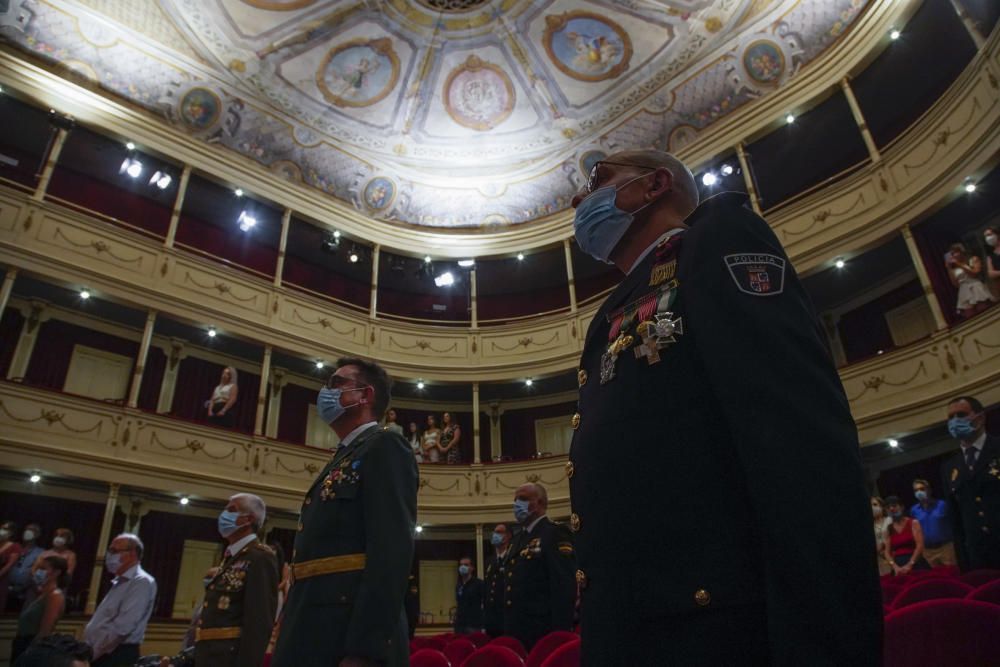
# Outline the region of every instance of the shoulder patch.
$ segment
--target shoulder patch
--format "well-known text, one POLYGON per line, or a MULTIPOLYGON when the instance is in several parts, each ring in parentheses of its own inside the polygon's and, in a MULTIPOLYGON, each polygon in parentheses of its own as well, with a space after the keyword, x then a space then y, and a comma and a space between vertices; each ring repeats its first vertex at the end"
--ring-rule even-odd
POLYGON ((787 264, 786 260, 773 254, 755 253, 743 253, 723 256, 723 260, 731 276, 739 290, 747 294, 755 296, 769 296, 781 294, 784 288, 785 269, 787 264))

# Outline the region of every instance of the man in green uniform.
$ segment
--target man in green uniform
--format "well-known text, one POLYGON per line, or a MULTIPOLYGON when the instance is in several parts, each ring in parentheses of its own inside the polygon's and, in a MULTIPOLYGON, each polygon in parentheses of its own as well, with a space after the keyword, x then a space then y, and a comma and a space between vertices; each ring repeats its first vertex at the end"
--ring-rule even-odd
POLYGON ((340 436, 340 446, 304 497, 291 565, 293 580, 272 662, 273 667, 354 667, 374 665, 408 666, 408 635, 404 604, 414 547, 418 474, 414 455, 402 436, 377 426, 379 417, 384 414, 390 399, 391 379, 379 365, 361 359, 343 358, 317 399, 318 414, 340 436))
POLYGON ((274 621, 277 604, 278 568, 274 551, 257 541, 257 533, 262 527, 266 514, 265 504, 259 496, 243 493, 232 496, 218 520, 219 533, 228 543, 221 566, 208 583, 198 625, 195 631, 195 664, 217 667, 259 667, 262 663, 274 621))

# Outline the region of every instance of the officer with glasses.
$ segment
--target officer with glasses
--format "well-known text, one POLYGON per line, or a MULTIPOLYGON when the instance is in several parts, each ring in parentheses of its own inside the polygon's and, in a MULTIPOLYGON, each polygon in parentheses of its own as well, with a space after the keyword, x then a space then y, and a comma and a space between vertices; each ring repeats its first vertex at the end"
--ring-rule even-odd
POLYGON ((606 667, 621 665, 877 665, 880 661, 882 610, 867 489, 859 456, 856 426, 814 312, 783 248, 765 221, 746 207, 746 195, 725 192, 700 203, 693 175, 677 158, 661 151, 621 151, 594 166, 586 187, 573 199, 575 237, 581 250, 620 269, 624 278, 600 307, 587 332, 578 370, 578 409, 571 422, 575 431, 567 468, 581 601, 582 665, 606 667))

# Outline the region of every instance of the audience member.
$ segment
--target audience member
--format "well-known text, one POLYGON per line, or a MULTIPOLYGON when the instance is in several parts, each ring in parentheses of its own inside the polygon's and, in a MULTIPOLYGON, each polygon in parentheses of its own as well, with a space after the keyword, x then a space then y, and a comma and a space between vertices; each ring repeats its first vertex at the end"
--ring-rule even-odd
POLYGON ((16 634, 12 643, 10 660, 15 661, 29 646, 34 641, 52 634, 55 624, 65 611, 65 589, 68 583, 68 565, 66 559, 56 555, 42 557, 33 572, 33 580, 37 593, 36 597, 24 607, 18 619, 16 634))
POLYGON ((443 428, 440 437, 440 450, 441 454, 445 455, 445 459, 448 464, 457 464, 461 462, 461 458, 459 446, 461 438, 461 429, 459 425, 453 422, 450 413, 446 412, 442 416, 443 428))
MULTIPOLYGON (((192 615, 191 621, 182 641, 181 650, 193 649, 196 642, 196 632, 200 624, 202 612, 204 608, 204 596, 202 601, 195 609, 192 615)), ((203 584, 206 589, 219 572, 219 567, 214 566, 207 569, 203 579, 203 584)))
POLYGON ((902 501, 896 496, 886 497, 886 506, 892 521, 888 529, 890 554, 893 560, 893 570, 895 575, 908 574, 914 570, 927 570, 931 568, 923 558, 924 542, 922 530, 919 523, 913 519, 904 515, 902 501))
POLYGON ((985 428, 986 415, 982 403, 974 397, 965 396, 954 399, 948 406, 948 429, 951 436, 960 442, 961 452, 946 461, 941 469, 948 500, 952 503, 952 523, 959 566, 963 570, 987 568, 1000 569, 1000 438, 987 435, 985 428))
POLYGON ((521 528, 514 540, 509 564, 506 606, 504 620, 504 634, 518 638, 528 650, 543 636, 555 630, 572 630, 576 593, 576 560, 570 531, 566 526, 552 522, 546 515, 548 501, 546 489, 541 484, 527 483, 517 489, 514 502, 514 516, 521 528))
POLYGON ((418 429, 416 422, 409 422, 409 428, 408 441, 415 458, 418 463, 422 463, 424 460, 422 445, 422 437, 418 429))
POLYGON ((87 667, 91 664, 92 656, 92 650, 90 646, 69 635, 61 634, 53 634, 34 642, 13 664, 13 667, 87 667))
POLYGON ((235 425, 235 415, 233 409, 238 398, 238 384, 237 371, 232 367, 227 367, 222 371, 219 383, 214 389, 211 397, 206 403, 208 421, 218 426, 230 428, 235 425))
POLYGON ((75 571, 77 561, 76 554, 70 548, 74 542, 74 534, 69 528, 58 528, 52 540, 52 546, 41 554, 32 569, 37 568, 41 559, 52 555, 61 557, 66 560, 67 566, 67 577, 71 579, 75 571))
POLYGON ((38 523, 28 523, 22 535, 21 550, 18 559, 10 572, 10 589, 17 601, 17 609, 32 600, 35 594, 35 589, 32 579, 32 567, 44 550, 40 543, 42 532, 38 523))
POLYGON ((403 437, 404 433, 402 426, 397 423, 397 414, 395 410, 391 408, 387 411, 385 427, 388 431, 398 434, 403 437))
POLYGON ((914 494, 918 502, 910 510, 910 516, 916 519, 920 524, 924 539, 923 557, 932 567, 956 565, 957 561, 955 553, 950 515, 947 502, 933 497, 930 482, 917 478, 913 483, 914 494))
POLYGON ((1000 241, 1000 227, 994 226, 989 226, 984 229, 983 234, 983 240, 987 248, 985 266, 987 279, 988 279, 994 300, 1000 299, 1000 241))
POLYGON ((21 552, 21 546, 15 540, 17 525, 11 521, 5 521, 0 526, 0 615, 6 610, 11 572, 19 559, 21 552))
POLYGON ((876 542, 876 552, 880 576, 886 576, 894 573, 894 565, 889 548, 889 541, 888 526, 893 522, 885 511, 884 504, 881 498, 873 496, 871 500, 873 515, 873 523, 876 542))
POLYGON ((433 463, 440 462, 441 455, 440 442, 441 431, 437 425, 436 418, 432 415, 427 415, 426 421, 427 427, 422 436, 422 442, 421 447, 424 453, 424 460, 433 463))
POLYGON ((963 243, 955 243, 950 248, 945 260, 951 282, 958 290, 956 306, 956 311, 962 319, 966 319, 988 308, 992 302, 992 296, 978 276, 982 271, 982 264, 978 257, 974 255, 970 256, 963 243))
POLYGON ((475 576, 475 569, 470 557, 463 557, 460 561, 458 569, 458 578, 456 586, 456 613, 454 619, 454 629, 456 634, 469 634, 482 631, 484 627, 483 611, 484 593, 484 582, 475 576))
POLYGON ((511 553, 510 544, 510 533, 506 525, 501 523, 496 526, 491 536, 491 543, 494 548, 494 552, 487 567, 485 579, 486 595, 484 603, 484 624, 486 633, 493 637, 503 635, 503 617, 505 605, 505 587, 507 583, 506 573, 509 557, 511 553))
POLYGON ((157 584, 153 577, 143 570, 140 564, 144 546, 137 534, 123 533, 114 538, 108 548, 105 557, 105 568, 114 576, 111 587, 95 611, 84 631, 84 640, 92 647, 95 667, 131 667, 140 658, 140 648, 156 597, 157 584))
POLYGON ((218 518, 218 532, 227 543, 224 558, 214 579, 207 585, 200 623, 196 631, 195 663, 199 665, 238 665, 242 667, 258 667, 262 664, 275 619, 279 578, 277 559, 271 548, 259 542, 257 536, 266 518, 266 505, 260 497, 247 493, 240 493, 232 496, 218 518))

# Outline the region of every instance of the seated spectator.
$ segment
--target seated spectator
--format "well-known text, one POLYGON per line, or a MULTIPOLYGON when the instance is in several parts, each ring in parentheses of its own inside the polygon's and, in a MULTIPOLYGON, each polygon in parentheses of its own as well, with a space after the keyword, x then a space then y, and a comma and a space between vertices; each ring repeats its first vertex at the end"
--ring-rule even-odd
POLYGON ((65 611, 65 597, 64 590, 68 582, 66 559, 55 555, 51 555, 42 558, 33 573, 33 582, 37 591, 36 597, 24 607, 18 619, 16 635, 13 640, 11 650, 11 660, 15 661, 36 639, 40 639, 52 634, 55 624, 65 611))
POLYGON ((422 437, 418 429, 416 422, 409 422, 409 430, 408 441, 417 462, 421 463, 424 461, 422 445, 422 437))
POLYGON ((910 515, 919 522, 924 538, 924 546, 923 557, 932 567, 957 565, 957 561, 953 538, 951 520, 947 501, 933 497, 930 484, 926 480, 916 479, 913 483, 914 494, 918 501, 910 510, 910 515))
POLYGON ((886 513, 882 499, 873 495, 871 502, 873 514, 874 530, 876 541, 876 552, 880 576, 892 575, 894 563, 889 550, 889 543, 888 526, 892 523, 892 519, 886 513))
POLYGON ((404 433, 402 426, 397 423, 397 412, 391 408, 387 412, 385 426, 386 430, 397 434, 403 437, 404 433))
POLYGON ((51 548, 44 551, 36 561, 32 571, 38 567, 41 560, 48 556, 58 556, 66 560, 67 564, 67 576, 70 580, 74 574, 77 560, 76 555, 70 548, 74 542, 74 535, 70 529, 66 528, 58 528, 55 532, 52 542, 51 548))
POLYGON ((923 535, 919 522, 904 515, 902 503, 897 496, 891 496, 886 499, 886 505, 892 521, 889 527, 889 546, 891 555, 893 559, 893 570, 896 575, 908 574, 914 570, 930 570, 929 566, 922 556, 924 545, 923 535))
POLYGON ((35 588, 32 581, 32 568, 35 562, 44 550, 40 543, 42 532, 38 523, 29 523, 22 534, 21 552, 14 566, 10 572, 10 591, 16 600, 16 605, 15 609, 19 611, 23 605, 31 601, 35 595, 35 588))
POLYGON ((13 667, 89 667, 92 656, 92 651, 89 645, 80 641, 69 635, 61 634, 53 634, 34 642, 13 664, 13 667))
POLYGON ((958 290, 956 310, 961 319, 967 319, 987 309, 992 304, 992 297, 979 277, 982 272, 982 264, 977 256, 970 256, 965 246, 959 242, 951 246, 945 260, 951 282, 958 290))
POLYGON ((994 226, 989 226, 984 229, 983 234, 983 239, 986 246, 986 276, 990 285, 994 300, 1000 299, 1000 241, 1000 227, 994 226))
POLYGON ((456 586, 456 603, 457 607, 454 622, 454 629, 456 634, 469 634, 482 631, 484 627, 483 608, 485 587, 483 581, 474 576, 474 567, 469 557, 463 557, 460 561, 458 579, 456 586))
POLYGON ((233 409, 238 398, 237 373, 234 367, 227 367, 222 371, 219 383, 214 389, 211 397, 206 403, 208 421, 215 425, 231 429, 235 424, 235 415, 233 409))
POLYGON ((15 540, 17 526, 11 521, 5 521, 0 526, 0 614, 6 610, 11 571, 16 564, 21 554, 21 546, 15 540))
POLYGON ((448 464, 457 464, 461 462, 461 457, 459 447, 462 433, 459 425, 453 422, 450 413, 446 412, 442 416, 443 427, 440 437, 440 451, 448 464))

